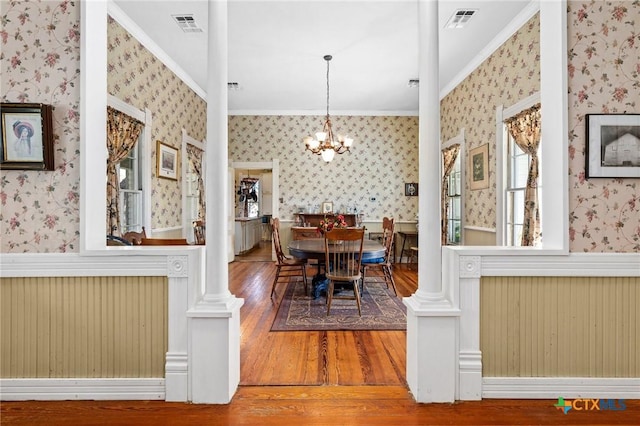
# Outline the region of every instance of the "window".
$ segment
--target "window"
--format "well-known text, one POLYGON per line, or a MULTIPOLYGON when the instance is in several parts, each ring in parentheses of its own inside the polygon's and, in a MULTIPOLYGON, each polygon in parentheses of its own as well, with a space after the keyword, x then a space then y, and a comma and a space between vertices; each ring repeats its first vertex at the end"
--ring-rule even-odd
POLYGON ((505 130, 507 145, 507 173, 505 194, 506 206, 506 219, 505 224, 506 244, 509 246, 521 246, 522 232, 524 220, 524 210, 525 192, 530 161, 530 156, 520 149, 509 132, 505 130))
POLYGON ((121 232, 123 234, 129 231, 140 231, 143 224, 143 192, 141 171, 142 167, 139 153, 140 149, 140 141, 138 141, 127 157, 118 164, 117 169, 120 185, 120 212, 121 232))
POLYGON ((188 169, 186 175, 186 204, 187 206, 185 214, 186 214, 188 223, 192 223, 194 221, 199 219, 199 207, 200 193, 198 187, 198 174, 195 172, 192 161, 188 161, 188 169))
POLYGON ((451 244, 453 245, 461 243, 461 159, 460 153, 456 158, 453 169, 451 171, 448 177, 448 191, 447 196, 448 200, 447 219, 447 244, 451 244))

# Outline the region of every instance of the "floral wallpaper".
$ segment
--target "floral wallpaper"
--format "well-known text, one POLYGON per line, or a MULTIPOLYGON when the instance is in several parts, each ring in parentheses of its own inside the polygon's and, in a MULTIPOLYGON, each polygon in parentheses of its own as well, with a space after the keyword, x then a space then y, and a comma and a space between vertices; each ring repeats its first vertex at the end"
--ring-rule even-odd
POLYGON ((640 1, 568 1, 568 73, 569 105, 568 109, 569 131, 569 169, 570 251, 575 252, 640 252, 640 179, 585 178, 585 113, 640 113, 640 1))
POLYGON ((354 208, 365 215, 365 220, 377 220, 386 215, 393 216, 397 221, 414 220, 417 214, 417 197, 404 196, 404 182, 418 182, 418 117, 332 116, 333 130, 337 133, 347 133, 355 139, 351 152, 336 156, 331 163, 325 163, 320 156, 305 150, 302 138, 321 130, 324 120, 323 116, 231 116, 229 120, 229 149, 230 161, 270 161, 275 158, 279 159, 280 169, 280 195, 283 199, 279 207, 281 219, 291 220, 298 207, 313 211, 319 210, 322 202, 332 200, 335 210, 345 211, 354 208))
POLYGON ((53 108, 53 123, 55 171, 0 171, 0 253, 30 252, 37 253, 62 252, 77 252, 79 248, 79 184, 80 178, 79 155, 79 115, 80 15, 79 2, 63 1, 4 1, 0 2, 0 14, 2 21, 0 32, 1 45, 0 54, 0 97, 2 102, 51 104, 53 108))
MULTIPOLYGON (((153 115, 152 136, 152 228, 182 227, 182 185, 183 171, 178 170, 178 181, 156 177, 156 141, 159 140, 180 150, 182 139, 181 129, 185 128, 188 135, 198 140, 204 139, 206 132, 206 102, 195 93, 177 76, 114 20, 109 17, 108 26, 108 93, 140 109, 149 108, 153 115)), ((180 151, 180 156, 187 154, 180 151)))
POLYGON ((540 25, 539 14, 536 14, 462 82, 441 101, 441 138, 444 143, 459 134, 461 128, 465 128, 465 148, 467 155, 473 149, 485 144, 489 144, 489 187, 485 189, 471 190, 469 186, 470 178, 469 172, 464 185, 465 208, 464 217, 465 225, 488 228, 496 228, 496 163, 495 158, 496 148, 495 121, 497 105, 510 106, 540 90, 540 60, 539 41, 540 25))

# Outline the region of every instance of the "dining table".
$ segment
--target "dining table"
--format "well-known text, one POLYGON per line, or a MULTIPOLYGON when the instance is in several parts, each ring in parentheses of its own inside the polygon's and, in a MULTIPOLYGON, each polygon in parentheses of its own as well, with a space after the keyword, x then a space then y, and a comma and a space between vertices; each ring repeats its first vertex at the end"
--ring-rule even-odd
MULTIPOLYGON (((305 259, 313 259, 324 260, 325 256, 325 249, 324 238, 315 238, 317 239, 297 240, 293 240, 289 243, 288 248, 290 255, 296 258, 305 259)), ((379 258, 384 258, 385 254, 385 248, 380 242, 366 239, 363 241, 362 260, 374 259, 379 258)), ((331 252, 333 248, 330 244, 329 251, 331 252)))
MULTIPOLYGON (((311 293, 316 300, 321 291, 326 291, 326 280, 323 280, 324 276, 321 272, 321 268, 325 265, 325 243, 324 238, 315 238, 317 239, 293 240, 289 243, 288 248, 290 255, 296 258, 303 259, 318 259, 318 270, 312 281, 311 293)), ((362 260, 385 258, 385 248, 380 242, 373 240, 363 239, 362 260)), ((334 249, 341 250, 340 245, 329 245, 330 253, 334 249)))

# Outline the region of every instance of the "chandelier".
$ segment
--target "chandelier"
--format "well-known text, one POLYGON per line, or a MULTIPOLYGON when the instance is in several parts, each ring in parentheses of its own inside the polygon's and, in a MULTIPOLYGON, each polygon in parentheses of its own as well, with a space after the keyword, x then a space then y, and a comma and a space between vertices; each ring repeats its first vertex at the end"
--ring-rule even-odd
POLYGON ((353 142, 352 138, 338 134, 336 139, 334 136, 329 113, 329 61, 333 58, 330 54, 323 57, 327 64, 327 108, 326 119, 324 123, 322 131, 316 133, 315 137, 307 136, 303 138, 307 150, 309 150, 314 154, 321 155, 323 160, 328 163, 332 161, 336 153, 341 154, 349 152, 353 142))

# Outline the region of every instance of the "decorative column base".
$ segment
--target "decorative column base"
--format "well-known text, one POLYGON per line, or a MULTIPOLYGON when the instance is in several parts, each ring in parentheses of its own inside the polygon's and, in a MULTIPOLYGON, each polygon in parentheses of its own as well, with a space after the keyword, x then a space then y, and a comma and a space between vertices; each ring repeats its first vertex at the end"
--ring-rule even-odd
POLYGON ((459 396, 460 400, 482 400, 482 359, 480 351, 460 351, 459 356, 459 375, 460 379, 459 396))
POLYGON ((460 311, 447 303, 437 302, 429 307, 430 303, 419 299, 414 295, 403 300, 407 308, 407 380, 409 388, 417 402, 423 403, 446 402, 451 402, 455 401, 457 375, 456 366, 457 361, 456 340, 457 324, 460 311))
POLYGON ((190 365, 189 371, 190 381, 190 400, 194 403, 225 404, 230 402, 237 388, 240 378, 240 308, 243 304, 244 300, 232 296, 222 304, 198 304, 187 313, 190 325, 189 329, 190 365))
POLYGON ((165 400, 170 401, 181 402, 188 401, 188 355, 185 353, 175 353, 167 352, 165 366, 165 400))

